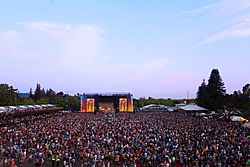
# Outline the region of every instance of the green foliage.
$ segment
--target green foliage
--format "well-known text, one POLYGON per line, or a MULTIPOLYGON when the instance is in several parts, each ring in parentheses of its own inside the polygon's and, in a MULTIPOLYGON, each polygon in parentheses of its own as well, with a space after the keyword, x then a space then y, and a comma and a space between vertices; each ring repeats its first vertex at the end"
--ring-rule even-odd
POLYGON ((217 69, 213 69, 211 72, 210 77, 208 81, 208 84, 206 85, 204 80, 200 87, 198 89, 197 96, 197 100, 196 98, 198 105, 199 105, 208 109, 217 111, 223 109, 224 109, 225 95, 226 91, 224 85, 224 84, 217 69))
POLYGON ((33 96, 33 93, 31 87, 29 93, 29 98, 24 98, 18 97, 17 91, 18 90, 13 88, 13 87, 6 84, 0 84, 0 106, 11 105, 27 105, 42 104, 46 104, 51 103, 49 104, 54 104, 60 107, 64 107, 74 111, 80 110, 80 98, 79 100, 77 96, 71 96, 67 95, 62 92, 57 93, 51 89, 47 89, 46 92, 44 88, 41 88, 41 85, 39 84, 36 85, 36 89, 33 96))
POLYGON ((32 99, 34 98, 32 90, 32 88, 30 88, 29 94, 29 98, 32 99))
POLYGON ((202 86, 199 86, 197 94, 197 98, 196 100, 198 105, 202 107, 206 108, 208 107, 207 102, 208 98, 207 91, 207 86, 205 82, 205 81, 204 79, 201 85, 202 86))
POLYGON ((227 94, 226 97, 225 101, 227 102, 226 105, 227 108, 234 108, 244 112, 250 112, 250 84, 246 84, 244 87, 243 85, 242 92, 240 91, 234 91, 234 93, 230 95, 231 94, 227 94))
POLYGON ((59 107, 65 107, 66 106, 66 102, 63 97, 57 97, 56 100, 56 105, 59 107))
POLYGON ((169 99, 165 99, 161 98, 157 99, 150 97, 148 99, 144 98, 139 98, 138 100, 136 99, 133 100, 134 104, 134 107, 140 107, 151 104, 157 104, 161 105, 172 106, 174 104, 172 100, 173 99, 167 98, 169 99))
POLYGON ((34 95, 34 99, 36 100, 40 100, 38 99, 42 98, 42 92, 40 84, 37 83, 36 88, 34 95))
POLYGON ((17 89, 15 89, 11 86, 10 86, 7 84, 0 84, 0 106, 11 105, 16 105, 17 103, 18 98, 17 89))
POLYGON ((238 110, 242 112, 243 116, 245 116, 250 119, 250 84, 246 84, 242 89, 242 93, 241 91, 236 91, 235 90, 233 94, 226 94, 226 92, 223 81, 222 80, 217 69, 213 69, 212 71, 207 86, 204 80, 203 79, 203 83, 199 86, 197 94, 197 99, 196 97, 197 104, 208 109, 217 111, 225 108, 228 110, 238 110))
POLYGON ((33 99, 29 98, 23 98, 19 100, 18 105, 32 105, 36 104, 33 99))
POLYGON ((217 69, 213 69, 210 75, 210 77, 208 81, 207 90, 208 99, 207 104, 208 102, 208 108, 214 110, 218 110, 223 109, 224 105, 224 98, 226 91, 224 85, 224 84, 221 78, 218 70, 217 69))
POLYGON ((75 111, 79 110, 78 111, 81 109, 80 108, 80 99, 79 99, 75 96, 71 96, 67 97, 67 104, 70 110, 75 111))
POLYGON ((35 102, 37 103, 35 104, 48 104, 49 103, 49 99, 47 98, 41 98, 35 102))

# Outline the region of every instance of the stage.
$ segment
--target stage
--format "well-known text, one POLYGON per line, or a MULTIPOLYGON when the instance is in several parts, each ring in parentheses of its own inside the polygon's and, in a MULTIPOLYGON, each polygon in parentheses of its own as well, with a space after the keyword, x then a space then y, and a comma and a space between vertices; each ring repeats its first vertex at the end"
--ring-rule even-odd
POLYGON ((128 93, 85 93, 81 95, 81 112, 133 112, 133 101, 132 94, 128 93))

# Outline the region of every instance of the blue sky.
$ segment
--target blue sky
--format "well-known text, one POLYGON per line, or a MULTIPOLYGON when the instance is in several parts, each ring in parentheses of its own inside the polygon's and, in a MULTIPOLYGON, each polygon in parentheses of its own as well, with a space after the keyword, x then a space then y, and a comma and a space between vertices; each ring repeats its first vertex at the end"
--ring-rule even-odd
POLYGON ((0 73, 1 83, 8 83, 19 89, 20 92, 27 92, 30 86, 34 88, 36 83, 40 83, 43 87, 74 94, 74 93, 115 91, 120 92, 131 92, 136 97, 144 97, 185 98, 188 90, 191 97, 195 97, 196 92, 203 79, 207 80, 212 69, 218 68, 228 92, 241 89, 243 85, 250 82, 250 70, 249 66, 250 58, 250 0, 208 0, 200 1, 194 0, 176 1, 126 0, 122 1, 110 0, 105 1, 89 0, 78 0, 72 1, 60 0, 18 1, 11 0, 9 1, 0 1, 0 73))

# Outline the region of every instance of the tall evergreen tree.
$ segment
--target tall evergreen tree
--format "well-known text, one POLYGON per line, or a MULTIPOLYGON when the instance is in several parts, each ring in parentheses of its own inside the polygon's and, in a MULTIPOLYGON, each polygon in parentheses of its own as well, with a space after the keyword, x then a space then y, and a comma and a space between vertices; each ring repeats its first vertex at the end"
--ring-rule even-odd
POLYGON ((42 98, 42 92, 40 84, 37 83, 35 92, 34 97, 35 100, 40 100, 38 99, 42 98))
POLYGON ((198 89, 197 96, 196 101, 197 99, 197 104, 202 107, 206 108, 208 107, 207 104, 207 98, 208 100, 207 91, 207 86, 205 82, 205 79, 203 79, 203 81, 201 85, 200 85, 198 89))
POLYGON ((226 91, 224 85, 224 84, 220 75, 218 69, 213 69, 210 75, 210 77, 208 81, 207 90, 208 99, 207 102, 208 103, 207 107, 210 109, 217 111, 224 108, 224 98, 226 91))
POLYGON ((46 97, 46 93, 44 87, 41 91, 41 98, 45 98, 46 97))
POLYGON ((30 88, 29 94, 29 98, 32 99, 34 98, 32 90, 32 88, 30 88))
POLYGON ((250 95, 250 84, 246 84, 243 88, 242 90, 243 94, 244 95, 248 96, 249 99, 250 95))
POLYGON ((249 111, 250 111, 250 84, 245 84, 247 85, 243 86, 242 93, 240 99, 241 100, 243 104, 241 105, 242 109, 242 110, 249 111))

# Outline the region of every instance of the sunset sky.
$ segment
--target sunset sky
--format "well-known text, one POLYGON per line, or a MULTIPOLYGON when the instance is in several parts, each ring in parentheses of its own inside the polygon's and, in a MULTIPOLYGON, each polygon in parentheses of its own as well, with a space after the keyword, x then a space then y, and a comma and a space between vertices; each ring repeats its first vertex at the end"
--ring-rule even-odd
POLYGON ((250 83, 250 0, 178 0, 174 1, 158 0, 69 0, 0 0, 0 83, 7 83, 19 89, 20 92, 28 92, 30 87, 35 88, 36 83, 40 83, 42 87, 51 88, 56 91, 63 91, 71 94, 87 92, 131 92, 136 97, 186 98, 188 91, 191 98, 196 96, 197 89, 203 79, 207 80, 213 67, 219 69, 228 93, 232 93, 232 91, 242 89, 243 85, 250 83))

